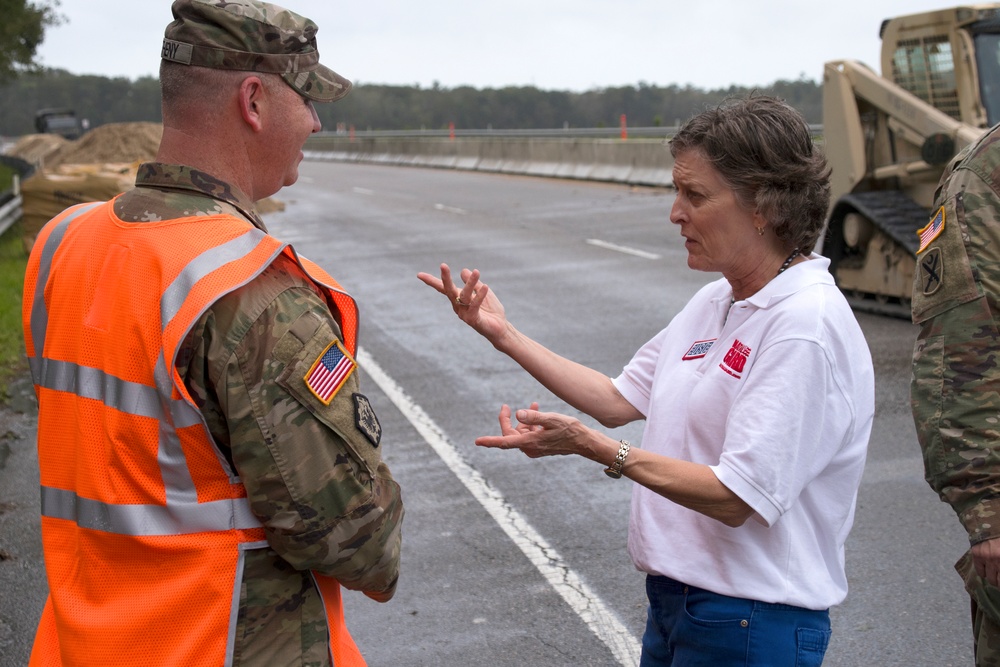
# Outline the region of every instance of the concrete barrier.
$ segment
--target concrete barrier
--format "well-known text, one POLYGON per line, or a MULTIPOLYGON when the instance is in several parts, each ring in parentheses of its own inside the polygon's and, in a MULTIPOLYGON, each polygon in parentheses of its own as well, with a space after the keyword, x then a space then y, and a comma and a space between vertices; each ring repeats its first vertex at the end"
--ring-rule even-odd
POLYGON ((611 139, 607 138, 491 137, 422 138, 418 137, 362 137, 352 139, 349 135, 321 134, 310 138, 305 147, 306 159, 429 167, 613 182, 644 186, 671 187, 673 160, 663 138, 611 139))

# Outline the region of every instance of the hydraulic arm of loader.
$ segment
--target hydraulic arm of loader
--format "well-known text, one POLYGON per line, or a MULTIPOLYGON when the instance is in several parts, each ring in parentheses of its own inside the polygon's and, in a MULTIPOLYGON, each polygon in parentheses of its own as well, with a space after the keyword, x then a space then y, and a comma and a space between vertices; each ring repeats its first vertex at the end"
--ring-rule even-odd
MULTIPOLYGON (((893 177, 905 178, 918 173, 936 170, 962 148, 978 139, 983 130, 958 121, 885 78, 881 77, 860 62, 848 60, 826 62, 824 76, 824 137, 837 139, 825 145, 827 156, 834 170, 832 186, 835 198, 852 191, 866 178, 878 183, 893 177), (870 108, 885 119, 887 129, 891 130, 894 142, 905 142, 916 148, 920 157, 901 161, 883 160, 881 164, 870 164, 866 157, 871 154, 865 147, 865 134, 860 111, 861 107, 870 108), (946 139, 951 139, 950 151, 946 139)), ((882 189, 874 184, 870 189, 882 189)))
POLYGON ((918 229, 927 223, 934 189, 945 165, 960 149, 977 140, 984 130, 960 122, 858 62, 847 60, 826 63, 824 77, 824 147, 831 169, 831 207, 822 252, 831 258, 831 271, 854 308, 908 318, 918 229))

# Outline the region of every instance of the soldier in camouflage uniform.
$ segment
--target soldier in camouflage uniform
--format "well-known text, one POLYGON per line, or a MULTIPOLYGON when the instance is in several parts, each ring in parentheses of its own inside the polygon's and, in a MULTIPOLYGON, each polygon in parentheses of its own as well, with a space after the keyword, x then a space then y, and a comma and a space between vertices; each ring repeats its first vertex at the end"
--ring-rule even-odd
POLYGON ((971 547, 956 565, 971 599, 976 663, 979 667, 1000 666, 1000 493, 1000 245, 1000 125, 957 156, 945 171, 938 188, 931 222, 921 231, 912 303, 913 321, 921 326, 914 352, 911 397, 914 420, 923 453, 927 483, 954 509, 968 533, 971 547))
MULTIPOLYGON (((338 316, 287 256, 281 255, 253 281, 217 300, 198 320, 177 354, 177 370, 201 411, 218 448, 239 473, 255 515, 263 525, 270 548, 246 551, 233 665, 330 665, 329 639, 323 601, 309 574, 312 569, 378 601, 389 601, 397 588, 403 508, 400 490, 378 452, 381 430, 370 404, 359 391, 359 371, 353 372, 328 404, 306 389, 306 372, 332 340, 343 340, 338 316)), ((312 103, 335 101, 348 93, 351 83, 318 63, 313 22, 281 8, 252 0, 178 0, 172 5, 175 19, 165 30, 160 77, 163 91, 164 134, 156 162, 140 165, 135 188, 114 200, 114 213, 125 222, 154 222, 199 215, 234 215, 267 232, 254 204, 295 181, 304 139, 321 128, 312 103), (272 104, 248 122, 234 100, 243 95, 271 95, 272 104)))

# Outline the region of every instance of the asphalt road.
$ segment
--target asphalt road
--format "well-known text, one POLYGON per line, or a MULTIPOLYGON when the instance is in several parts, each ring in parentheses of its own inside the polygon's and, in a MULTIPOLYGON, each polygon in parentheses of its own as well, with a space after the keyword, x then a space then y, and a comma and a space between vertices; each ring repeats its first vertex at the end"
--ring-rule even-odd
MULTIPOLYGON (((631 567, 625 547, 630 481, 608 479, 596 464, 568 457, 531 461, 519 453, 477 449, 472 442, 477 435, 497 432, 496 413, 503 402, 519 407, 538 399, 544 409, 571 411, 456 319, 444 299, 416 279, 417 271, 435 271, 440 262, 479 268, 520 329, 560 353, 614 376, 640 345, 662 328, 698 287, 717 276, 688 270, 680 236, 667 217, 673 194, 666 190, 454 171, 310 162, 302 165, 300 182, 277 195, 287 208, 266 218, 270 230, 328 269, 361 302, 362 390, 371 398, 382 423, 384 455, 403 488, 407 508, 401 582, 395 599, 382 605, 350 592, 346 597, 347 623, 372 667, 572 666, 634 664, 645 619, 644 578, 631 567)), ((847 601, 833 611, 834 634, 825 665, 836 667, 871 665, 940 667, 971 664, 967 600, 951 564, 962 554, 965 537, 953 514, 926 486, 907 402, 910 353, 916 330, 906 321, 858 313, 876 365, 877 410, 868 461, 846 559, 851 589, 847 601)), ((37 475, 31 418, 0 412, 0 666, 23 665, 45 593, 37 537, 37 475)), ((632 425, 610 433, 640 444, 641 427, 632 425)))

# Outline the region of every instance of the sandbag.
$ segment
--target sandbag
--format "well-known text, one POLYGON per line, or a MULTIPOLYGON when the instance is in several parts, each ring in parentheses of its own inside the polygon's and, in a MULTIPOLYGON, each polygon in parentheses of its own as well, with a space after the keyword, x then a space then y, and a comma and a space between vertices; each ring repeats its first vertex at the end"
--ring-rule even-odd
POLYGON ((108 200, 133 187, 138 163, 130 164, 107 164, 65 165, 54 170, 39 170, 32 176, 21 183, 23 241, 26 251, 30 251, 35 238, 45 223, 68 207, 79 203, 108 200))

